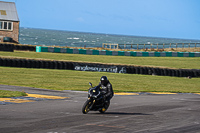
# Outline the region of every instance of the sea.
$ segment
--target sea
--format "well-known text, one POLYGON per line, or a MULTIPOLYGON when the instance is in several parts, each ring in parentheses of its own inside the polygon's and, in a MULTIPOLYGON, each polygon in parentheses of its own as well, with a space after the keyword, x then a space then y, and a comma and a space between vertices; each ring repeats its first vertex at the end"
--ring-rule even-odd
MULTIPOLYGON (((111 34, 94 33, 84 32, 71 31, 57 30, 41 29, 20 27, 20 29, 19 40, 20 44, 28 44, 32 45, 49 46, 71 47, 93 47, 91 48, 98 47, 102 47, 103 42, 104 43, 121 44, 154 44, 173 43, 171 44, 179 43, 199 43, 196 47, 200 47, 200 41, 200 40, 185 39, 167 38, 154 37, 138 36, 123 35, 111 34)), ((190 46, 192 47, 195 45, 193 44, 190 46)))

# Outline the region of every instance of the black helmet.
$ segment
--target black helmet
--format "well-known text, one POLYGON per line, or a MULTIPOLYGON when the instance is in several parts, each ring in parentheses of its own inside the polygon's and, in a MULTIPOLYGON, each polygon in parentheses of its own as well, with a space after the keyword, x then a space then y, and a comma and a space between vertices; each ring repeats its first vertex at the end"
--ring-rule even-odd
POLYGON ((100 78, 101 84, 106 85, 108 81, 107 77, 105 76, 103 76, 100 78))

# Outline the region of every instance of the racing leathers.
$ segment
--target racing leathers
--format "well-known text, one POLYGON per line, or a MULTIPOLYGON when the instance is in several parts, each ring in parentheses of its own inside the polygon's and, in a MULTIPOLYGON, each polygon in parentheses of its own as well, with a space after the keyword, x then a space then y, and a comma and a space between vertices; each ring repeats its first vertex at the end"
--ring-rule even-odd
POLYGON ((100 91, 106 101, 110 101, 110 100, 113 96, 114 95, 112 86, 110 82, 109 83, 109 79, 106 84, 102 84, 101 81, 98 86, 100 87, 100 91))

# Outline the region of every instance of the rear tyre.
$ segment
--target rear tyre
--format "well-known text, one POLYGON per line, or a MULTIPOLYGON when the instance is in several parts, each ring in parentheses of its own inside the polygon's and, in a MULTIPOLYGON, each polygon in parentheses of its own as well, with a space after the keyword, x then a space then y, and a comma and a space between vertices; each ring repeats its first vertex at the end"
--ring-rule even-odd
POLYGON ((92 105, 92 100, 90 99, 88 100, 84 103, 84 104, 82 108, 82 112, 83 114, 87 114, 90 110, 90 106, 92 105))
POLYGON ((98 111, 101 113, 105 113, 108 108, 110 104, 110 101, 106 102, 108 103, 105 103, 104 107, 100 110, 98 111))

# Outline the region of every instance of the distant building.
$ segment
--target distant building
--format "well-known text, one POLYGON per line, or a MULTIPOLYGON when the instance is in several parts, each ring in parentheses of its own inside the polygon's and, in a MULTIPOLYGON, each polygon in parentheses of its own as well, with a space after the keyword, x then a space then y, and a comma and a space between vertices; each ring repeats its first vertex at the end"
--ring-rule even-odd
POLYGON ((19 42, 19 21, 20 23, 18 16, 15 4, 14 2, 6 2, 0 1, 0 42, 7 41, 19 42))

